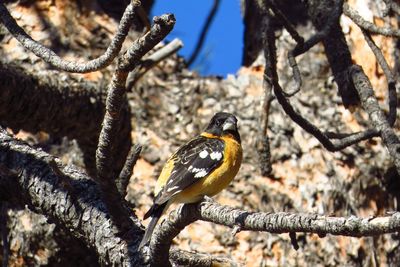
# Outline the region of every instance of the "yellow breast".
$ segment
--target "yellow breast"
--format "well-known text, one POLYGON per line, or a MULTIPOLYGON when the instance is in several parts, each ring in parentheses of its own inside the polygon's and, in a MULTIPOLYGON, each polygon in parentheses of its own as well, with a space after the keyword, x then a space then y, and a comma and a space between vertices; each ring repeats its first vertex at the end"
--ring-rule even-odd
MULTIPOLYGON (((242 149, 240 145, 232 136, 229 135, 221 137, 225 143, 223 163, 215 170, 208 176, 203 178, 194 184, 190 186, 184 190, 180 193, 176 195, 174 202, 187 203, 191 203, 199 201, 205 195, 209 196, 213 196, 218 193, 229 185, 238 172, 241 164, 242 158, 242 149)), ((215 138, 215 137, 204 132, 202 135, 209 138, 215 138)))

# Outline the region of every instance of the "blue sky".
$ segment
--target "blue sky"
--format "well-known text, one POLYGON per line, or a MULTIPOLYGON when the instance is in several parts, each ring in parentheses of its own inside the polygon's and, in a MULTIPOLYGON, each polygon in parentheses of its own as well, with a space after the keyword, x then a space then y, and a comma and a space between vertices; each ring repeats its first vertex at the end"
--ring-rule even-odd
MULTIPOLYGON (((220 6, 209 31, 202 50, 196 61, 193 63, 192 68, 197 70, 204 75, 219 75, 224 77, 229 73, 234 74, 239 68, 241 63, 243 42, 243 26, 240 11, 240 0, 221 0, 220 6)), ((152 15, 159 15, 163 13, 173 13, 177 21, 174 29, 167 39, 179 38, 184 42, 184 46, 178 53, 186 58, 191 54, 195 46, 201 30, 207 16, 213 3, 213 0, 156 0, 152 11, 152 15)))

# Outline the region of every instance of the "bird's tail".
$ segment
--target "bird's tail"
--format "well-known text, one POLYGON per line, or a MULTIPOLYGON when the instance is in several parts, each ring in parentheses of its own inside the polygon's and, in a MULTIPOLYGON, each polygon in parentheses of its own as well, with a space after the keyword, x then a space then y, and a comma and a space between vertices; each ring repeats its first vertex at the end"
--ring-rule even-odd
POLYGON ((156 204, 155 204, 151 207, 149 211, 144 215, 144 219, 146 219, 151 216, 151 220, 149 224, 146 229, 144 236, 139 246, 139 250, 143 247, 150 241, 151 237, 156 225, 162 214, 167 205, 168 202, 166 202, 160 205, 156 204))

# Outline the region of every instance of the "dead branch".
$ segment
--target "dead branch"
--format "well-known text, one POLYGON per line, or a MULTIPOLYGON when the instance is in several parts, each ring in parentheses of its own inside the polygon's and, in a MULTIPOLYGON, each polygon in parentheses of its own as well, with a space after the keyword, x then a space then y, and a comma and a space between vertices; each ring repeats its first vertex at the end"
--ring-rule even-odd
POLYGON ((217 266, 223 266, 236 267, 240 266, 236 261, 225 258, 219 257, 215 257, 208 255, 180 250, 175 249, 171 249, 170 254, 170 259, 173 264, 180 266, 202 267, 217 266))
POLYGON ((127 188, 129 183, 129 179, 130 179, 133 173, 133 169, 136 163, 139 158, 141 150, 142 150, 142 146, 138 145, 133 145, 130 150, 123 168, 122 169, 117 180, 116 181, 117 188, 122 198, 125 198, 127 192, 126 191, 127 188))
POLYGON ((362 106, 364 110, 368 113, 370 121, 375 128, 380 134, 384 145, 386 146, 399 174, 400 172, 400 140, 396 134, 394 130, 390 125, 385 116, 385 115, 380 107, 377 99, 375 95, 371 84, 368 78, 365 74, 360 66, 354 65, 350 70, 350 74, 352 78, 354 84, 360 96, 362 106))
MULTIPOLYGON (((262 105, 261 116, 260 115, 261 124, 260 131, 257 142, 257 148, 259 156, 259 160, 261 168, 261 174, 266 176, 272 172, 271 154, 268 133, 268 122, 271 103, 273 96, 272 90, 273 90, 272 84, 270 83, 270 79, 264 79, 263 83, 264 97, 262 105)), ((271 43, 274 43, 276 39, 275 36, 275 26, 271 23, 265 23, 264 26, 265 28, 263 32, 263 40, 265 49, 264 51, 265 57, 269 57, 275 51, 275 47, 269 47, 265 40, 271 40, 271 43)), ((270 65, 272 61, 266 61, 264 71, 264 75, 269 77, 272 74, 270 65)))
POLYGON ((273 89, 275 96, 287 115, 296 123, 306 131, 318 139, 325 148, 330 151, 339 151, 346 147, 367 139, 378 134, 376 131, 367 130, 360 133, 355 133, 348 135, 336 135, 335 137, 341 139, 334 143, 330 140, 328 136, 317 127, 299 114, 293 107, 288 99, 287 99, 285 94, 279 83, 279 79, 276 67, 276 53, 275 38, 267 38, 264 43, 264 54, 266 63, 264 79, 264 83, 269 84, 273 89))
POLYGON ((181 209, 173 211, 169 214, 168 219, 162 222, 156 229, 150 245, 151 247, 152 259, 154 259, 153 266, 160 266, 163 260, 168 259, 168 252, 170 248, 172 240, 188 225, 197 220, 202 220, 230 227, 230 228, 239 227, 240 231, 260 231, 280 234, 301 232, 318 234, 320 236, 324 236, 328 234, 356 237, 377 235, 396 232, 400 230, 400 213, 396 212, 386 216, 381 217, 359 218, 355 216, 345 217, 336 217, 304 213, 293 213, 283 212, 273 213, 251 212, 221 205, 215 202, 204 201, 196 204, 183 205, 181 209))
MULTIPOLYGON (((90 82, 69 74, 56 71, 44 70, 36 73, 11 65, 0 63, 0 120, 2 125, 10 128, 17 132, 21 129, 34 133, 44 131, 57 138, 66 136, 70 139, 76 139, 83 152, 86 168, 92 177, 95 173, 95 152, 105 108, 105 89, 98 84, 90 82)), ((120 133, 125 133, 129 135, 131 130, 129 105, 124 104, 120 117, 121 123, 120 133)), ((131 146, 131 139, 121 138, 114 144, 117 150, 123 151, 131 146)), ((124 163, 126 154, 120 153, 114 159, 113 169, 121 169, 124 163)))
POLYGON ((318 32, 324 29, 331 18, 335 18, 333 23, 329 29, 329 34, 324 37, 322 41, 329 64, 338 87, 339 93, 341 95, 343 104, 346 107, 359 104, 359 100, 356 89, 350 81, 347 70, 353 65, 352 61, 351 54, 341 27, 339 21, 340 16, 342 12, 343 0, 332 0, 334 1, 326 0, 319 1, 313 0, 307 0, 306 3, 308 8, 307 9, 312 22, 318 32))
POLYGON ((388 63, 384 57, 382 52, 379 48, 375 43, 369 33, 363 29, 361 29, 364 37, 367 43, 376 57, 378 63, 382 69, 385 75, 388 85, 388 95, 389 113, 387 117, 390 126, 393 126, 396 120, 397 110, 397 103, 396 82, 393 73, 388 63))
POLYGON ((118 54, 133 22, 133 20, 136 14, 136 10, 140 5, 140 1, 132 0, 130 4, 126 8, 121 20, 117 31, 109 46, 104 54, 97 58, 84 63, 80 63, 68 61, 61 58, 50 49, 33 40, 22 28, 20 28, 3 3, 0 3, 0 17, 1 21, 11 34, 27 49, 46 62, 60 70, 77 73, 85 73, 99 70, 104 68, 111 64, 111 63, 118 54))
POLYGON ((148 71, 158 64, 160 62, 170 56, 176 53, 179 49, 183 47, 183 44, 181 40, 176 38, 152 54, 142 60, 141 61, 140 66, 128 74, 127 83, 126 87, 128 91, 131 91, 136 82, 148 71))
POLYGON ((198 40, 197 40, 195 48, 187 61, 187 66, 191 66, 198 56, 203 46, 206 37, 212 23, 218 10, 220 4, 220 0, 214 0, 212 6, 203 26, 201 33, 198 40))
POLYGON ((343 8, 343 14, 344 14, 348 17, 361 28, 371 33, 378 34, 391 37, 400 37, 400 30, 398 30, 388 27, 379 27, 372 23, 367 21, 360 16, 357 11, 353 9, 346 3, 344 3, 343 8))
MULTIPOLYGON (((99 138, 99 142, 96 152, 96 161, 97 179, 103 194, 104 200, 113 217, 114 221, 117 222, 123 232, 129 229, 129 219, 123 206, 120 192, 126 190, 126 188, 117 188, 116 180, 120 175, 122 168, 115 173, 112 168, 114 155, 122 152, 115 150, 113 146, 117 137, 122 138, 117 128, 120 128, 120 115, 123 104, 126 99, 126 81, 129 71, 133 70, 140 64, 140 60, 144 55, 158 44, 172 29, 175 23, 175 17, 171 14, 154 18, 154 24, 150 30, 143 36, 135 41, 129 49, 124 54, 119 57, 119 63, 110 83, 106 103, 106 109, 99 138)), ((130 139, 129 132, 126 138, 130 139)))
POLYGON ((130 230, 121 238, 118 228, 112 221, 103 201, 100 197, 101 194, 97 185, 86 174, 72 166, 63 166, 59 160, 42 151, 34 149, 22 142, 15 140, 3 130, 0 130, 0 167, 9 171, 10 175, 0 175, 0 195, 5 198, 9 198, 20 202, 21 205, 26 205, 34 211, 42 214, 76 238, 82 240, 86 246, 96 252, 101 263, 105 265, 140 265, 140 254, 133 249, 140 241, 142 233, 139 220, 130 213, 130 230))

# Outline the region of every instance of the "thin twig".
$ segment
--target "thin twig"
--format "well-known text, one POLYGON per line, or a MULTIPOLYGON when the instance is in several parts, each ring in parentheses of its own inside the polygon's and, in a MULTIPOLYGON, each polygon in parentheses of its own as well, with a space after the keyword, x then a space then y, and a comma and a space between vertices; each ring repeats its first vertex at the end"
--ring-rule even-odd
POLYGON ((264 52, 266 63, 266 69, 269 73, 264 74, 264 79, 267 84, 271 84, 274 91, 275 96, 287 115, 296 123, 306 131, 311 134, 320 141, 323 146, 328 150, 332 152, 341 150, 346 147, 354 144, 360 141, 368 139, 378 134, 376 132, 372 132, 369 130, 359 133, 355 133, 339 139, 342 139, 334 144, 323 132, 310 122, 304 118, 295 110, 286 97, 280 85, 276 65, 276 49, 274 39, 266 39, 267 43, 265 45, 264 52))
POLYGON ((184 46, 181 40, 176 38, 170 42, 163 47, 141 61, 140 65, 138 70, 135 70, 129 73, 127 80, 127 91, 131 91, 135 84, 144 74, 155 66, 160 62, 165 59, 174 54, 184 46))
POLYGON ((297 62, 295 58, 300 55, 306 52, 318 43, 327 37, 333 26, 337 22, 338 18, 341 14, 341 12, 339 12, 340 6, 336 3, 334 12, 329 17, 324 27, 312 36, 306 41, 302 40, 303 41, 297 43, 293 50, 288 52, 288 58, 289 66, 292 68, 293 76, 295 83, 293 88, 288 92, 283 91, 286 97, 290 97, 296 94, 300 91, 302 83, 302 79, 300 71, 297 62))
MULTIPOLYGON (((260 133, 258 134, 257 147, 258 152, 259 156, 259 162, 262 176, 268 176, 272 171, 271 155, 269 139, 268 134, 268 121, 271 103, 273 98, 272 89, 272 84, 271 82, 273 73, 271 72, 271 68, 270 64, 275 61, 272 59, 266 61, 264 72, 264 76, 269 78, 264 79, 263 83, 264 97, 262 105, 261 116, 260 115, 261 122, 260 133)), ((275 29, 272 24, 268 24, 264 30, 263 34, 264 52, 264 56, 267 58, 273 57, 276 48, 270 45, 275 43, 275 29), (270 42, 267 40, 271 40, 270 42)))
POLYGON ((153 18, 153 25, 150 31, 136 41, 134 43, 125 53, 120 59, 118 69, 122 71, 127 72, 131 71, 138 66, 139 66, 141 58, 149 51, 153 48, 162 40, 167 36, 172 29, 175 23, 175 18, 173 14, 165 14, 153 18))
POLYGON ((372 131, 368 129, 362 132, 354 133, 342 138, 337 138, 341 140, 334 143, 332 142, 327 135, 326 135, 319 129, 314 125, 299 114, 292 106, 285 96, 280 86, 277 82, 274 87, 274 92, 277 99, 280 104, 283 108, 286 114, 296 123, 306 131, 312 135, 320 141, 320 142, 327 150, 332 152, 339 151, 347 147, 357 143, 361 141, 366 140, 378 135, 377 131, 372 131))
POLYGON ((195 48, 193 52, 191 54, 187 62, 187 66, 191 66, 196 59, 203 46, 206 36, 211 25, 213 20, 214 20, 216 14, 220 3, 220 0, 214 0, 213 5, 206 19, 205 23, 203 27, 195 48))
POLYGON ((296 42, 296 43, 301 45, 304 43, 304 39, 297 31, 294 26, 276 5, 274 0, 267 0, 266 3, 268 7, 270 7, 273 12, 275 16, 292 37, 296 42))
POLYGON ((97 58, 84 63, 79 63, 65 60, 61 58, 51 50, 34 40, 20 27, 18 25, 14 19, 10 14, 4 4, 0 2, 0 20, 12 35, 27 49, 46 62, 50 64, 59 70, 63 70, 68 72, 81 73, 85 73, 100 70, 111 64, 111 63, 118 54, 133 22, 136 13, 136 9, 140 6, 140 1, 136 0, 132 0, 130 4, 126 7, 125 11, 122 17, 117 31, 105 53, 97 58))
POLYGON ((358 132, 350 133, 340 133, 330 132, 328 131, 324 133, 328 138, 332 139, 349 140, 346 142, 350 142, 350 140, 352 140, 362 138, 360 139, 365 140, 375 137, 377 137, 379 136, 379 132, 375 129, 366 129, 368 130, 358 132))
POLYGON ((139 158, 141 150, 142 150, 142 146, 135 144, 137 145, 133 145, 129 153, 123 168, 117 180, 116 179, 116 184, 119 192, 123 199, 124 198, 125 198, 127 190, 126 190, 129 183, 129 180, 133 173, 133 170, 136 163, 139 158))
POLYGON ((370 32, 370 33, 379 34, 386 36, 393 37, 400 37, 400 30, 398 30, 388 27, 379 27, 372 23, 367 21, 361 17, 357 11, 353 9, 346 3, 343 6, 343 14, 344 14, 348 17, 361 28, 366 30, 370 32))
POLYGON ((397 110, 397 103, 396 82, 393 73, 382 52, 379 48, 375 43, 369 33, 365 30, 361 28, 361 30, 365 39, 375 56, 379 65, 380 65, 384 73, 387 80, 388 86, 388 94, 389 114, 387 118, 388 122, 389 122, 390 126, 393 126, 396 120, 397 110))
POLYGON ((289 236, 291 241, 291 243, 294 249, 297 250, 299 249, 299 246, 297 241, 296 232, 289 232, 289 236))

